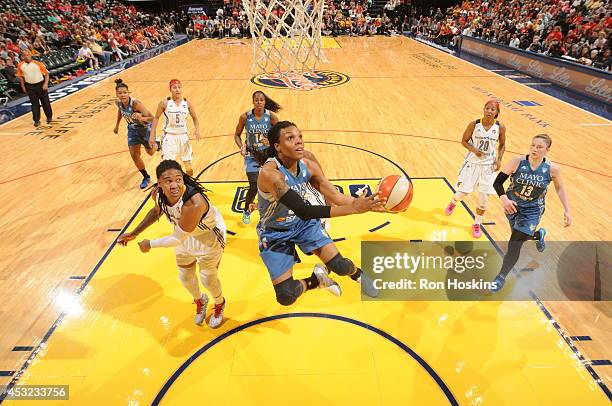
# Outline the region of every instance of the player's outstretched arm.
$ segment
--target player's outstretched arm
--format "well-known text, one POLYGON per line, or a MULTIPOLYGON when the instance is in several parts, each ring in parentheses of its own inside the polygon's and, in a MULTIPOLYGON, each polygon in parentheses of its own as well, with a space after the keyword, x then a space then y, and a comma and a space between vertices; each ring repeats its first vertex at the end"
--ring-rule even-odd
POLYGON ((160 218, 161 214, 161 210, 157 202, 157 192, 153 192, 151 196, 155 203, 155 206, 150 210, 142 221, 130 232, 125 233, 119 236, 117 240, 118 243, 123 246, 126 246, 128 242, 133 240, 141 233, 160 218))
MULTIPOLYGON (((310 183, 325 197, 326 201, 338 206, 345 205, 351 205, 355 200, 353 197, 342 194, 338 190, 326 177, 317 161, 307 158, 303 160, 307 165, 310 172, 312 174, 310 183)), ((309 153, 310 156, 314 158, 313 154, 309 153)), ((306 158, 306 151, 305 156, 306 158)))
POLYGON ((152 248, 162 248, 178 246, 184 240, 196 229, 202 217, 209 209, 209 205, 207 201, 202 195, 196 194, 189 199, 183 206, 181 210, 181 218, 173 233, 169 235, 153 240, 142 240, 138 244, 142 252, 147 252, 152 248))
POLYGON ((333 207, 327 206, 315 206, 307 204, 300 195, 289 187, 286 182, 282 173, 272 166, 274 164, 265 165, 261 170, 258 180, 258 186, 262 191, 272 193, 276 199, 294 212, 300 218, 304 220, 323 218, 338 217, 353 214, 363 213, 379 209, 384 203, 379 199, 377 195, 366 197, 362 195, 348 204, 333 207))
POLYGON ((567 195, 567 191, 564 183, 560 173, 560 169, 557 164, 551 163, 551 176, 558 196, 564 208, 564 226, 567 227, 572 224, 572 215, 571 215, 569 203, 567 195))

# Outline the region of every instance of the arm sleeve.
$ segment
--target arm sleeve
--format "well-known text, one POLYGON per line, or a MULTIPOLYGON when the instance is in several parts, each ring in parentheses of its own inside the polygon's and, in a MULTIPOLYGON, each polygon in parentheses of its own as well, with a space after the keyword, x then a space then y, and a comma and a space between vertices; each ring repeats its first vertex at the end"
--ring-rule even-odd
POLYGON ((300 219, 305 220, 321 218, 329 218, 331 214, 331 206, 315 206, 308 204, 302 199, 298 193, 291 189, 289 189, 278 201, 283 204, 293 211, 300 219))
POLYGON ((497 176, 493 184, 493 187, 498 195, 498 196, 502 196, 505 192, 503 184, 509 177, 509 175, 505 173, 500 171, 497 176))
POLYGON ((185 239, 186 239, 189 233, 182 230, 180 226, 177 225, 173 234, 160 238, 150 241, 151 248, 174 247, 178 245, 185 239))

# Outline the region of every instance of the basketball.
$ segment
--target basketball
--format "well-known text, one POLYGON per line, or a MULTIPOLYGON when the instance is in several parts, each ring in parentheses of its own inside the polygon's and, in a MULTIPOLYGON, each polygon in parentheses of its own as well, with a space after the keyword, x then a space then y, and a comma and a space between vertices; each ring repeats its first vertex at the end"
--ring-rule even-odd
POLYGON ((409 206, 413 197, 413 186, 410 180, 403 176, 397 175, 390 175, 381 179, 378 185, 377 191, 380 198, 386 198, 387 200, 385 207, 386 210, 392 212, 404 212, 409 206))

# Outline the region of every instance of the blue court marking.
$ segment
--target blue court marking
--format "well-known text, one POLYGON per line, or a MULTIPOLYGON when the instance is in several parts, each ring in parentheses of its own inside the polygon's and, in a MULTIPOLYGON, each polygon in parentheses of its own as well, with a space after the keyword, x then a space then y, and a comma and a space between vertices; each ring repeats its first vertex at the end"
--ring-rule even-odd
POLYGON ((569 338, 573 341, 590 341, 593 339, 589 336, 572 336, 569 338))
POLYGON ((603 366, 612 365, 612 361, 608 360, 591 360, 591 365, 596 366, 603 366))
MULTIPOLYGON (((575 346, 570 338, 560 326, 548 310, 534 292, 530 291, 529 293, 536 304, 548 319, 570 348, 581 363, 606 395, 611 402, 612 400, 612 394, 607 386, 597 373, 586 361, 583 355, 575 346)), ((505 253, 503 251, 499 246, 496 241, 494 241, 486 229, 482 227, 483 232, 495 248, 499 255, 503 257, 505 253)), ((476 217, 464 201, 461 201, 462 205, 468 212, 472 218, 476 217)), ((454 194, 455 190, 451 183, 445 178, 444 179, 454 194)), ((519 273, 514 270, 512 271, 517 277, 521 277, 519 273)))
POLYGON ((387 221, 371 229, 369 229, 369 232, 374 232, 380 229, 389 225, 390 223, 390 221, 387 221))
POLYGON ((415 243, 422 242, 423 242, 423 240, 417 239, 412 239, 409 241, 415 243))
MULTIPOLYGON (((15 371, 0 371, 0 377, 10 377, 14 375, 15 373, 15 371)), ((7 388, 7 392, 8 390, 10 388, 7 388)), ((0 396, 2 396, 1 394, 0 396)))
POLYGON ((343 237, 341 237, 339 238, 334 239, 331 241, 335 242, 339 242, 344 241, 347 239, 343 237))
POLYGON ((110 228, 106 230, 109 232, 119 232, 122 230, 118 228, 110 228))
POLYGON ((232 235, 232 236, 236 235, 236 232, 234 232, 230 230, 226 230, 227 234, 232 235))
POLYGON ((13 347, 12 351, 17 352, 28 352, 34 350, 35 347, 33 346, 17 346, 13 347))
POLYGON ((67 279, 72 280, 83 280, 87 278, 87 276, 81 276, 75 275, 77 276, 71 276, 67 279))
POLYGON ((426 371, 435 381, 446 397, 450 405, 454 405, 459 406, 458 402, 448 387, 442 379, 429 364, 407 345, 384 331, 377 328, 369 324, 350 318, 338 315, 321 313, 290 313, 275 315, 254 320, 234 328, 215 338, 202 347, 191 356, 174 372, 161 389, 151 404, 153 406, 158 406, 172 386, 185 370, 205 352, 220 342, 247 328, 271 321, 292 318, 321 318, 335 320, 347 323, 361 327, 382 337, 390 341, 404 351, 422 366, 426 371))

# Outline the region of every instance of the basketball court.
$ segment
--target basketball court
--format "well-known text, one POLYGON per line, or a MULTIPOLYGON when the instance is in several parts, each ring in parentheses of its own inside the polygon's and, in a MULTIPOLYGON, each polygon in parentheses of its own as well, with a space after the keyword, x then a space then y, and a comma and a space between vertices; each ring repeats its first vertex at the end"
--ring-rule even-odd
MULTIPOLYGON (((330 233, 343 255, 359 263, 362 241, 471 241, 470 227, 475 201, 470 198, 450 217, 443 215, 465 152, 459 141, 468 121, 481 117, 483 104, 493 96, 501 100, 501 120, 507 127, 505 160, 526 153, 533 135, 547 132, 554 140, 548 157, 560 165, 569 193, 575 224, 564 229, 562 206, 551 190, 543 222, 551 241, 607 241, 612 167, 609 160, 610 121, 405 37, 338 38, 324 40, 328 62, 319 68, 329 73, 316 90, 300 91, 255 78, 250 73, 252 53, 249 41, 202 40, 189 42, 52 103, 58 122, 35 131, 27 114, 0 127, 5 153, 0 182, 4 203, 0 216, 3 231, 1 268, 9 270, 1 282, 3 333, 0 337, 0 370, 13 372, 0 377, 0 383, 70 385, 70 399, 49 404, 183 405, 202 401, 224 405, 299 404, 604 405, 610 403, 611 367, 593 360, 609 360, 610 302, 440 302, 362 301, 358 284, 347 278, 335 277, 345 291, 339 299, 323 291, 310 292, 289 308, 280 306, 258 252, 255 214, 251 225, 241 224, 246 182, 242 161, 232 135, 240 114, 252 107, 251 94, 259 89, 281 104, 280 119, 294 121, 304 133, 305 147, 316 155, 328 177, 347 195, 367 184, 373 191, 379 179, 390 174, 408 174, 413 180, 415 197, 408 211, 399 214, 375 213, 332 219, 330 233), (127 152, 125 124, 115 136, 114 78, 120 77, 151 112, 166 93, 169 79, 179 78, 201 121, 202 141, 192 141, 195 171, 210 190, 211 202, 222 211, 229 234, 219 274, 227 302, 224 323, 217 330, 194 325, 192 300, 178 281, 173 251, 168 249, 142 254, 134 243, 122 248, 114 240, 139 222, 153 203, 138 188, 139 177, 127 152)), ((482 239, 491 243, 507 240, 510 231, 500 204, 492 198, 482 239)), ((171 225, 163 218, 141 236, 155 239, 171 232, 171 225)), ((303 255, 295 270, 296 278, 309 275, 316 258, 303 255)), ((144 158, 150 173, 158 163, 159 155, 144 158)))

